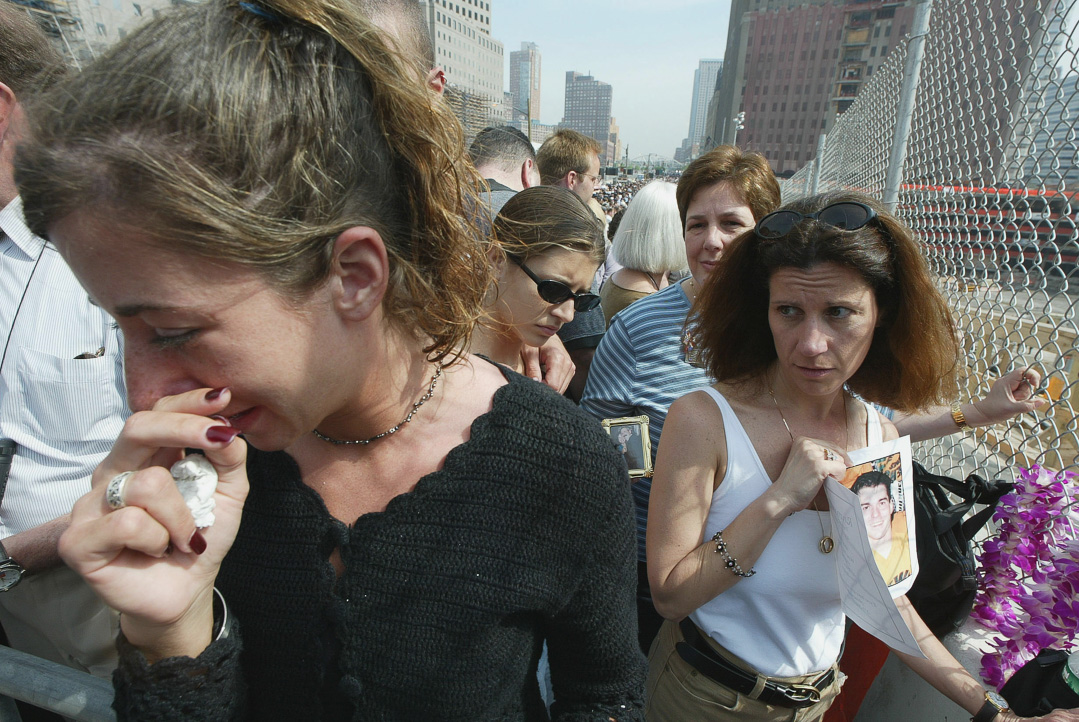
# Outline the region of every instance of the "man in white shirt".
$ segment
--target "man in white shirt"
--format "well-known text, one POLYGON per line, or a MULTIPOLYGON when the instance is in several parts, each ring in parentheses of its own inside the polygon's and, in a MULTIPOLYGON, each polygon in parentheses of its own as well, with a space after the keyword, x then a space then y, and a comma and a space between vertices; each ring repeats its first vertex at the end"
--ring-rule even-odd
POLYGON ((120 334, 109 316, 93 305, 56 250, 26 228, 11 166, 25 119, 19 101, 64 73, 63 63, 41 31, 16 4, 0 3, 0 134, 0 437, 14 453, 0 506, 0 621, 13 648, 106 677, 115 665, 116 617, 58 557, 57 541, 69 522, 71 504, 90 489, 90 474, 111 447, 128 412, 124 391, 120 334))

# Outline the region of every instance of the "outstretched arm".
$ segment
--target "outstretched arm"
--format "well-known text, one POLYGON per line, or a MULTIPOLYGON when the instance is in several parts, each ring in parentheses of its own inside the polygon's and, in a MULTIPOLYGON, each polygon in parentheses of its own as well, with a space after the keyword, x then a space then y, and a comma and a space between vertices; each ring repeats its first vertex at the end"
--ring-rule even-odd
MULTIPOLYGON (((1029 412, 1048 403, 1033 394, 1040 384, 1041 375, 1032 368, 1018 368, 996 380, 985 398, 960 405, 960 409, 968 424, 973 427, 989 426, 1006 421, 1019 414, 1029 412)), ((920 414, 906 414, 896 411, 893 420, 901 436, 909 435, 912 441, 922 441, 942 437, 958 432, 960 429, 949 408, 936 408, 920 414)))
MULTIPOLYGON (((894 600, 925 655, 925 659, 895 652, 903 662, 927 682, 973 716, 985 705, 985 689, 952 655, 928 628, 906 597, 902 596, 894 600)), ((1048 715, 1037 718, 1021 718, 1010 712, 998 714, 993 722, 1013 722, 1020 719, 1035 719, 1047 722, 1079 722, 1079 710, 1056 710, 1048 715)))

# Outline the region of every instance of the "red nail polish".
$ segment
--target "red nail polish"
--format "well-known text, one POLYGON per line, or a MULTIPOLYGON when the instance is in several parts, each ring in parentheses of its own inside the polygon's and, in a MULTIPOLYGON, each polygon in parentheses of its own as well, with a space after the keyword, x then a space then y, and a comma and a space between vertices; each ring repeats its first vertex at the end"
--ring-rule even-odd
POLYGON ((221 415, 210 415, 209 418, 213 419, 225 426, 231 426, 229 419, 221 415))
POLYGON ((213 401, 218 399, 224 391, 226 391, 228 387, 223 387, 219 388, 213 389, 205 394, 205 401, 213 401))
POLYGON ((197 530, 193 533, 189 543, 189 545, 195 554, 200 555, 205 552, 207 546, 207 542, 199 530, 197 530))
POLYGON ((207 429, 205 433, 207 439, 212 442, 219 443, 229 443, 240 433, 239 429, 226 426, 214 426, 207 429))

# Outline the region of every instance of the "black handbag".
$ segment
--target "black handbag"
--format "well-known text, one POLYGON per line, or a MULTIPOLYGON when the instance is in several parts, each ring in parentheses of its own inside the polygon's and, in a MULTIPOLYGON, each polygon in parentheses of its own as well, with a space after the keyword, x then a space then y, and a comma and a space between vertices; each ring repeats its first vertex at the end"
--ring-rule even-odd
POLYGON ((920 464, 913 462, 916 541, 920 571, 907 596, 935 636, 941 637, 959 628, 968 617, 973 607, 978 585, 977 566, 971 543, 972 538, 990 519, 1001 497, 1013 489, 1015 484, 1002 481, 988 481, 973 473, 963 481, 931 473, 920 464), (964 522, 964 517, 976 503, 987 505, 964 522), (949 493, 960 501, 954 502, 949 493))
POLYGON ((1069 656, 1067 652, 1053 649, 1042 649, 1039 654, 1014 673, 1001 690, 1001 694, 1009 704, 1012 711, 1023 717, 1039 716, 1044 715, 1055 709, 1071 709, 1079 707, 1079 695, 1066 684, 1063 678, 1063 670, 1069 656))

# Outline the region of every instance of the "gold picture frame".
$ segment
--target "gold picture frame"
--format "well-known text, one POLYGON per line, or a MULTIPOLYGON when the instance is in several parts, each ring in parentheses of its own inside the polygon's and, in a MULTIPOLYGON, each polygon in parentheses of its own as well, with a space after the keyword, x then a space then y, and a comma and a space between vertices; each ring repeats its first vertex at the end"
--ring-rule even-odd
POLYGON ((631 479, 642 478, 652 478, 653 472, 649 431, 649 418, 645 415, 640 416, 603 419, 601 423, 612 442, 619 450, 625 458, 631 479))

